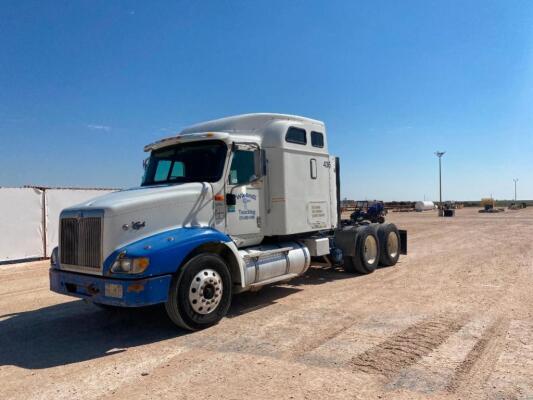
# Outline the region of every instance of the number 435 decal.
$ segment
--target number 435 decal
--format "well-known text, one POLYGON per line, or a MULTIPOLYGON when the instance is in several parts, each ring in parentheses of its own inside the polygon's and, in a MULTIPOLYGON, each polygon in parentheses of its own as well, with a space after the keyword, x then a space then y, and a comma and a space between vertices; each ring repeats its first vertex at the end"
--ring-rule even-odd
POLYGON ((324 161, 323 166, 327 168, 330 168, 331 166, 331 165, 330 161, 324 161))

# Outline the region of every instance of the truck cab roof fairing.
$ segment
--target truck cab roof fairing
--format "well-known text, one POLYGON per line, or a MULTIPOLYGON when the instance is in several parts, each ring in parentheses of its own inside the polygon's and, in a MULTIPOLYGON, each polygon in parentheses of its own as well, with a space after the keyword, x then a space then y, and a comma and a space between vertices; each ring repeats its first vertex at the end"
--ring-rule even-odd
POLYGON ((254 142, 266 147, 291 148, 302 151, 306 148, 314 152, 328 154, 325 124, 321 121, 299 116, 281 114, 261 113, 246 114, 228 117, 200 123, 184 128, 178 135, 162 139, 146 146, 143 150, 148 151, 187 141, 216 138, 227 141, 254 142), (306 147, 292 143, 288 143, 285 139, 286 132, 291 127, 304 128, 309 136, 313 131, 322 133, 324 137, 324 143, 322 148, 312 147, 310 141, 306 147))
POLYGON ((254 113, 252 114, 245 114, 227 117, 204 122, 187 127, 182 130, 180 134, 190 133, 194 133, 210 131, 227 132, 256 132, 264 129, 273 122, 278 121, 283 121, 287 123, 292 123, 309 125, 313 125, 317 128, 324 128, 324 123, 320 121, 300 116, 282 114, 264 113, 254 113))

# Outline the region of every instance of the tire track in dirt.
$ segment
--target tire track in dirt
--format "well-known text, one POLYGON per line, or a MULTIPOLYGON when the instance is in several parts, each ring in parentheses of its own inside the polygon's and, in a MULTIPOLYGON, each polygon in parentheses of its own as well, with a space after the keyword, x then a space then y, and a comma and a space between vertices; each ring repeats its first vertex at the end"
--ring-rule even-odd
POLYGON ((482 387, 492 370, 492 366, 496 361, 499 354, 498 338, 506 332, 508 324, 503 318, 499 318, 484 332, 482 337, 477 342, 468 353, 462 362, 456 369, 454 375, 447 386, 446 391, 453 393, 457 392, 463 389, 471 390, 472 386, 482 387))
POLYGON ((533 399, 533 324, 532 320, 516 319, 512 318, 496 341, 495 349, 487 352, 489 356, 484 363, 475 369, 477 375, 473 375, 460 389, 469 388, 468 382, 475 386, 476 391, 472 394, 491 392, 491 399, 521 399, 528 400, 533 399), (478 384, 477 380, 480 375, 487 380, 478 384), (489 375, 488 379, 483 373, 486 369, 489 375))
MULTIPOLYGON (((351 371, 351 362, 353 358, 378 345, 388 338, 404 330, 408 327, 422 320, 422 316, 396 315, 386 315, 377 316, 358 317, 347 327, 338 328, 327 335, 321 335, 310 341, 294 360, 309 366, 317 366, 323 368, 333 368, 351 371)), ((349 323, 345 320, 344 324, 349 323)))
POLYGON ((287 359, 298 360, 303 356, 308 353, 312 352, 320 347, 325 343, 335 339, 337 337, 343 333, 355 324, 357 320, 350 320, 339 328, 329 332, 329 333, 320 336, 314 340, 308 342, 301 345, 302 346, 287 357, 287 359))
POLYGON ((391 377, 399 371, 414 364, 423 357, 431 352, 440 345, 445 342, 448 337, 454 333, 460 330, 463 325, 463 320, 454 319, 444 316, 422 321, 403 330, 376 346, 353 358, 350 363, 353 370, 357 372, 363 372, 369 374, 381 374, 387 377, 391 377))

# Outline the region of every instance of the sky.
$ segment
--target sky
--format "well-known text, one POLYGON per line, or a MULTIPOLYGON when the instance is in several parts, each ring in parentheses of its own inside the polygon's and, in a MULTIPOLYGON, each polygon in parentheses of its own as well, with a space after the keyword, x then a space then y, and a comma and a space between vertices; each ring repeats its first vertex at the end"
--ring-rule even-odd
POLYGON ((210 119, 249 112, 274 112, 302 115, 326 122, 330 153, 340 157, 342 197, 357 199, 408 200, 438 200, 438 162, 433 152, 443 150, 443 200, 475 200, 492 195, 500 200, 514 197, 514 178, 518 178, 518 198, 533 199, 533 1, 450 1, 154 1, 42 1, 3 0, 0 9, 0 186, 34 185, 125 188, 139 185, 142 174, 143 145, 178 132, 184 126, 210 119))

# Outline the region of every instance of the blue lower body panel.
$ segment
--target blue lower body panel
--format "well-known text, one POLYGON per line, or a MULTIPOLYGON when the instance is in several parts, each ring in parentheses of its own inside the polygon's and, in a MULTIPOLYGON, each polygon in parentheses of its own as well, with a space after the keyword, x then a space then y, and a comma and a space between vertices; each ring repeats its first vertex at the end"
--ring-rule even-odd
POLYGON ((86 275, 58 270, 59 269, 50 269, 50 289, 55 292, 84 299, 96 303, 126 307, 138 307, 162 303, 167 301, 170 286, 173 277, 169 275, 139 279, 113 279, 100 276, 86 275))

